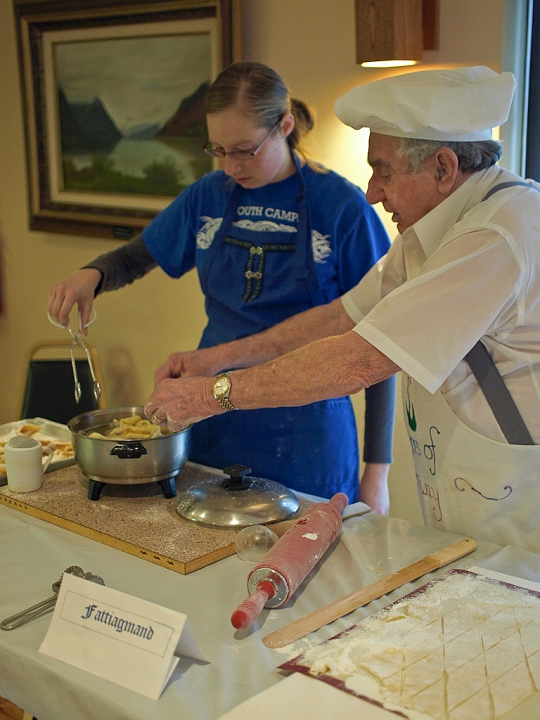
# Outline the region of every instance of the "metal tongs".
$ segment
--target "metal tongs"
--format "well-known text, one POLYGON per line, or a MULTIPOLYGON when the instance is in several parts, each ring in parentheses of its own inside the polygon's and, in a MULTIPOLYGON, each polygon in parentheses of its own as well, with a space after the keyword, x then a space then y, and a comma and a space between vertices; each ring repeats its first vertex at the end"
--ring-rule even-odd
MULTIPOLYGON (((70 350, 72 370, 74 378, 74 394, 76 403, 79 403, 82 393, 81 385, 78 376, 75 358, 74 354, 77 346, 81 347, 85 352, 93 383, 93 394, 97 402, 101 396, 102 388, 96 376, 94 367, 89 350, 81 336, 82 332, 81 315, 80 310, 78 314, 79 323, 78 332, 75 333, 68 322, 67 328, 73 340, 70 350)), ((49 313, 47 313, 49 321, 55 326, 66 330, 66 326, 62 325, 49 313)), ((90 320, 84 327, 86 328, 95 322, 97 315, 96 309, 92 308, 92 312, 90 320)))

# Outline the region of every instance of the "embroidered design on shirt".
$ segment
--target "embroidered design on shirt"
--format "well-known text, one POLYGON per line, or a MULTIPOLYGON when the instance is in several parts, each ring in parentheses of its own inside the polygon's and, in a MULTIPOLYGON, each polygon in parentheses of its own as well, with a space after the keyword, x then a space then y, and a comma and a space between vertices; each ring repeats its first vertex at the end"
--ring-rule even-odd
POLYGON ((332 252, 332 248, 329 239, 331 235, 323 235, 316 230, 312 230, 312 245, 314 262, 324 264, 332 252))
POLYGON ((261 293, 263 285, 265 260, 266 253, 274 251, 283 252, 295 252, 295 244, 264 244, 256 247, 253 243, 230 237, 226 237, 223 242, 234 246, 248 250, 248 257, 244 274, 246 279, 245 291, 242 300, 247 303, 256 299, 261 293))
POLYGON ((205 250, 209 248, 213 241, 213 240, 223 221, 222 217, 212 218, 208 216, 201 216, 201 219, 204 223, 197 233, 196 236, 196 244, 199 249, 205 250))
POLYGON ((234 221, 233 226, 249 230, 261 232, 281 232, 296 233, 297 229, 290 225, 279 224, 268 220, 254 221, 246 219, 234 221))
POLYGON ((509 497, 513 490, 512 486, 507 485, 503 487, 503 490, 507 491, 506 494, 501 497, 490 497, 486 496, 479 490, 472 485, 469 481, 464 478, 459 477, 454 479, 454 484, 456 488, 459 492, 465 492, 466 487, 460 487, 458 484, 459 480, 464 483, 468 486, 470 490, 474 491, 484 499, 489 500, 498 501, 503 500, 509 497))

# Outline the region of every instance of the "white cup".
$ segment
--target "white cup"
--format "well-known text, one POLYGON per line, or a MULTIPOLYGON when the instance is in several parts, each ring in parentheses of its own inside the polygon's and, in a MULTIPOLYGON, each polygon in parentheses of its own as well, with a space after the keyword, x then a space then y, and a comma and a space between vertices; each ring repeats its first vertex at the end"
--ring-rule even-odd
POLYGON ((4 447, 8 488, 14 492, 29 492, 37 490, 42 486, 43 474, 52 460, 54 451, 50 448, 43 446, 37 439, 22 435, 12 437, 4 447), (48 455, 43 463, 43 455, 44 451, 48 455))

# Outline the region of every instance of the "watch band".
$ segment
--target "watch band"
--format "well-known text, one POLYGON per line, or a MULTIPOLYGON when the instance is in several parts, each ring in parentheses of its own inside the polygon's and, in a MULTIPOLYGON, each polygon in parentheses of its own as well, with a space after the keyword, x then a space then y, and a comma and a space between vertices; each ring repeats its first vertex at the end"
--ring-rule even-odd
POLYGON ((227 411, 238 410, 228 399, 228 398, 223 397, 215 396, 216 399, 221 406, 227 411))
POLYGON ((226 395, 220 395, 215 392, 213 393, 215 398, 222 408, 228 411, 238 410, 230 401, 228 397, 231 388, 230 371, 219 374, 216 379, 222 377, 226 377, 229 382, 229 388, 226 395))

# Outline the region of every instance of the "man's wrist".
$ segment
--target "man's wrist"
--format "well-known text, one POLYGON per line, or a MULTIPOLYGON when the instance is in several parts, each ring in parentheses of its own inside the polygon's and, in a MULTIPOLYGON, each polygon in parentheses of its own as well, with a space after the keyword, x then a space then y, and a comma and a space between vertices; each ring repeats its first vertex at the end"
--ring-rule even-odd
POLYGON ((209 415, 217 415, 221 414, 225 411, 215 397, 213 390, 213 385, 215 378, 214 376, 207 378, 207 389, 205 390, 206 402, 207 408, 208 406, 209 415))
POLYGON ((212 384, 212 391, 214 398, 223 410, 228 411, 233 411, 238 409, 229 398, 232 387, 231 372, 227 372, 221 373, 214 378, 212 384))

